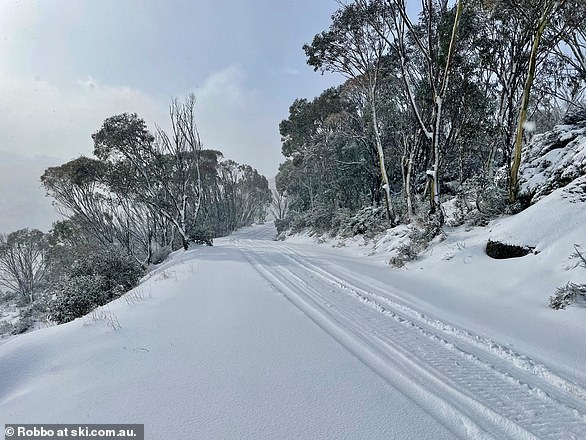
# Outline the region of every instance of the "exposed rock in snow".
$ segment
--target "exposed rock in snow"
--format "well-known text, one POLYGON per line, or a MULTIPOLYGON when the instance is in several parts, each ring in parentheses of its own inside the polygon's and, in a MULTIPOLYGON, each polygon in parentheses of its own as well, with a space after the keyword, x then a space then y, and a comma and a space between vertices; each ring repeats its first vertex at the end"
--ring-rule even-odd
POLYGON ((529 247, 525 247, 503 243, 498 241, 494 241, 489 239, 486 246, 486 254, 490 257, 496 259, 502 259, 517 258, 525 256, 529 254, 533 250, 529 247))
POLYGON ((567 125, 579 125, 586 126, 586 109, 581 108, 568 113, 563 119, 563 123, 567 125))

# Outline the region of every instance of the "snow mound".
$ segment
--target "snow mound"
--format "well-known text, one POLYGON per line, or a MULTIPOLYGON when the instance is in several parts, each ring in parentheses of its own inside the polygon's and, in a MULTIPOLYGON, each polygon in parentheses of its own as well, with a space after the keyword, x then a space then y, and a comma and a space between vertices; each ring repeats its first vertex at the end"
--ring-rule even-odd
POLYGON ((573 244, 584 244, 584 226, 586 222, 586 210, 569 191, 573 189, 577 191, 580 182, 586 183, 586 176, 577 180, 567 187, 558 189, 525 210, 515 215, 498 220, 491 224, 489 239, 515 245, 534 247, 536 253, 542 252, 549 249, 557 254, 552 262, 565 260, 572 252, 573 244))

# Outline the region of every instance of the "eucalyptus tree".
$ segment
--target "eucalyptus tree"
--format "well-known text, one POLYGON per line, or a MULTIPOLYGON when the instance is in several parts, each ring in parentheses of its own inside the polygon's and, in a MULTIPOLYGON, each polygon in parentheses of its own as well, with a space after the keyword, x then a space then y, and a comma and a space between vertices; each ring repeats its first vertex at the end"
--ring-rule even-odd
POLYGON ((282 153, 287 159, 280 167, 276 180, 278 193, 286 193, 290 213, 297 218, 304 216, 311 223, 315 221, 321 225, 320 229, 327 228, 338 212, 356 211, 368 204, 382 204, 381 179, 377 166, 378 158, 372 135, 371 122, 364 114, 361 99, 365 99, 362 86, 349 82, 342 86, 326 90, 314 100, 298 99, 291 105, 289 117, 279 125, 283 144, 282 153))
POLYGON ((439 175, 444 138, 443 116, 444 104, 449 87, 452 70, 452 61, 454 57, 463 5, 462 0, 457 0, 454 9, 451 30, 447 36, 441 34, 443 22, 449 16, 448 1, 422 0, 421 24, 414 24, 409 16, 405 0, 355 0, 363 11, 374 10, 383 11, 376 20, 369 16, 370 23, 377 33, 396 54, 408 102, 422 134, 429 144, 430 168, 426 173, 429 179, 430 210, 433 214, 439 205, 440 184, 439 175))
POLYGON ((484 25, 478 28, 479 36, 478 40, 480 59, 486 83, 492 83, 494 95, 497 99, 496 122, 500 127, 500 136, 496 136, 489 162, 490 175, 495 165, 504 165, 508 168, 509 184, 509 202, 513 203, 516 198, 518 177, 523 143, 530 114, 538 110, 548 101, 573 101, 559 93, 560 87, 566 87, 571 81, 567 75, 568 69, 580 68, 580 32, 586 17, 586 5, 580 0, 483 0, 477 12, 482 17, 484 25), (578 43, 576 54, 569 46, 578 43), (501 158, 496 158, 497 151, 502 152, 501 158))
POLYGON ((316 35, 310 45, 305 44, 303 48, 308 58, 307 62, 317 70, 335 72, 339 73, 359 84, 367 91, 372 122, 372 127, 378 159, 378 166, 385 195, 385 205, 388 219, 394 224, 395 214, 391 199, 391 189, 385 161, 385 154, 382 141, 377 111, 382 63, 383 59, 389 48, 389 41, 388 36, 390 29, 383 18, 386 13, 379 3, 373 2, 366 9, 357 4, 351 4, 343 5, 332 17, 332 22, 328 30, 316 35))
POLYGON ((527 61, 527 68, 524 78, 521 97, 517 114, 517 123, 513 148, 513 155, 510 170, 509 199, 510 203, 515 203, 518 186, 518 174, 521 162, 521 154, 530 96, 539 60, 539 55, 551 51, 561 38, 561 34, 555 31, 545 48, 541 44, 550 20, 562 10, 566 4, 566 0, 538 0, 527 2, 521 2, 514 0, 495 0, 491 6, 502 10, 521 18, 521 23, 526 40, 523 48, 527 61))
POLYGON ((147 129, 146 123, 135 114, 122 114, 107 118, 101 129, 92 136, 94 143, 94 154, 101 160, 109 163, 113 166, 125 166, 128 190, 155 215, 160 215, 172 224, 180 237, 183 247, 187 250, 189 239, 188 224, 196 218, 201 204, 201 177, 199 167, 199 159, 201 144, 194 118, 195 97, 192 95, 183 103, 174 100, 170 107, 170 115, 172 132, 170 136, 158 127, 156 139, 147 129))
POLYGON ((41 181, 46 190, 55 200, 54 205, 65 218, 73 218, 92 234, 104 245, 112 245, 115 241, 115 233, 110 222, 111 215, 106 209, 108 202, 107 175, 110 167, 105 162, 82 156, 64 164, 46 169, 41 177, 41 181))
POLYGON ((26 228, 7 234, 0 234, 0 285, 20 294, 28 303, 33 303, 36 295, 42 286, 48 265, 48 243, 46 237, 40 230, 26 228))

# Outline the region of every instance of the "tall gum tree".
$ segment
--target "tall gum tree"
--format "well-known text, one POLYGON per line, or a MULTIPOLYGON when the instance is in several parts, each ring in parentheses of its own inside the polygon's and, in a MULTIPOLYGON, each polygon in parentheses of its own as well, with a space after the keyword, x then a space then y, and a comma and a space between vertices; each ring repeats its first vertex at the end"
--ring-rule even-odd
POLYGON ((170 105, 170 113, 172 132, 170 136, 158 127, 156 138, 149 133, 143 120, 134 115, 126 114, 118 115, 107 119, 100 130, 93 135, 94 145, 94 153, 99 159, 115 164, 125 160, 134 179, 134 191, 141 196, 141 201, 152 210, 165 218, 173 224, 181 239, 183 247, 187 250, 189 241, 188 224, 196 219, 201 203, 201 179, 199 167, 201 144, 194 118, 195 97, 191 95, 182 104, 176 100, 170 105))
POLYGON ((447 94, 452 70, 452 62, 456 48, 457 38, 463 6, 462 0, 456 2, 452 27, 446 52, 442 53, 442 40, 439 35, 438 28, 440 19, 448 16, 448 1, 435 2, 431 0, 422 0, 421 26, 417 27, 409 17, 405 0, 356 0, 362 10, 372 9, 374 4, 378 5, 375 9, 383 12, 379 19, 370 23, 377 33, 397 55, 401 74, 409 104, 414 114, 421 131, 428 143, 431 157, 431 168, 426 172, 430 183, 429 189, 431 214, 440 208, 440 182, 439 175, 442 147, 442 119, 445 99, 447 94), (425 108, 426 104, 417 99, 416 83, 426 82, 432 109, 425 108), (413 64, 414 57, 409 55, 414 49, 423 63, 421 67, 413 64))
POLYGON ((345 5, 332 16, 332 23, 328 30, 316 35, 310 45, 305 44, 303 48, 308 58, 307 62, 316 70, 340 73, 347 78, 361 83, 369 95, 369 104, 378 159, 378 165, 385 194, 385 205, 388 219, 394 224, 396 220, 395 213, 391 200, 390 185, 386 165, 377 111, 377 106, 383 57, 388 50, 388 40, 386 36, 390 31, 381 20, 382 12, 376 2, 363 9, 359 4, 351 4, 345 5), (378 30, 371 23, 377 22, 378 30))
MULTIPOLYGON (((510 169, 509 200, 510 204, 515 202, 518 189, 518 176, 521 160, 524 133, 531 92, 533 85, 540 52, 540 45, 550 19, 560 11, 565 5, 565 0, 545 0, 523 3, 513 0, 502 0, 494 2, 493 7, 498 6, 505 7, 516 13, 524 15, 526 24, 530 31, 530 47, 528 57, 528 66, 519 107, 512 162, 510 169)), ((557 40, 561 39, 561 34, 556 37, 557 40)))

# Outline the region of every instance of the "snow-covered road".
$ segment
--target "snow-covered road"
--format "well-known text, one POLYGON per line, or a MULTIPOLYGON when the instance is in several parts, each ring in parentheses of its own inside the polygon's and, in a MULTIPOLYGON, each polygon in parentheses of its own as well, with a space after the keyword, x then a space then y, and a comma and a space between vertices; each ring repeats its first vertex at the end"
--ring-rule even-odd
POLYGON ((138 289, 93 316, 18 337, 0 346, 0 423, 144 423, 147 439, 341 439, 476 439, 586 439, 586 389, 550 367, 491 339, 433 316, 418 302, 397 294, 390 285, 363 271, 358 259, 331 260, 323 248, 271 241, 275 231, 270 224, 244 229, 214 245, 174 254, 172 259, 150 274, 138 289))
POLYGON ((553 439, 586 438, 586 389, 563 378, 528 357, 498 345, 490 339, 430 317, 393 295, 392 287, 382 288, 379 284, 346 266, 329 265, 325 268, 312 263, 312 256, 293 245, 263 240, 262 228, 242 232, 233 241, 262 276, 325 331, 394 387, 420 405, 463 438, 481 438, 485 435, 494 438, 549 438, 553 439))

